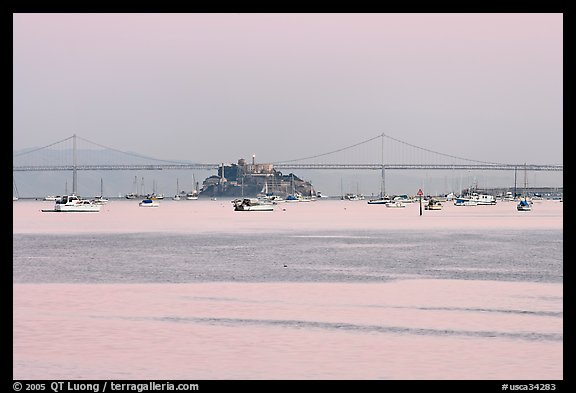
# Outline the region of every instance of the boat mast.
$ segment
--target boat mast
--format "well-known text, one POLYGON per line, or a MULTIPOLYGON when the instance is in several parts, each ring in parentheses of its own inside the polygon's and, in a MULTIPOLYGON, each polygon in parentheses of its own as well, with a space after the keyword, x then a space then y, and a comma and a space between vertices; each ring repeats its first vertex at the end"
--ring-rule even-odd
POLYGON ((16 197, 19 197, 19 193, 17 187, 14 176, 13 177, 13 187, 16 193, 16 197))
POLYGON ((525 201, 527 197, 527 172, 526 163, 524 163, 524 196, 525 201))
POLYGON ((514 170, 514 199, 516 198, 517 192, 517 168, 515 165, 514 170))
POLYGON ((192 178, 192 192, 193 194, 197 194, 198 193, 196 179, 195 181, 195 176, 193 173, 192 178))

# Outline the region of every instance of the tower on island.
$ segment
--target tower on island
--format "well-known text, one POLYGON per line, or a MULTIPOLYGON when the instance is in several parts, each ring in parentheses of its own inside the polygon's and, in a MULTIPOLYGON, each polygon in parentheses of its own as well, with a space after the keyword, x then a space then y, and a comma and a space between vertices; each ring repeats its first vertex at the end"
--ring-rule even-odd
POLYGON ((216 197, 255 197, 261 194, 275 195, 283 197, 290 195, 299 194, 305 196, 312 196, 314 192, 311 183, 303 180, 292 173, 286 175, 274 169, 273 163, 256 163, 255 153, 250 164, 243 158, 238 159, 237 163, 226 165, 223 162, 218 169, 218 174, 206 178, 203 183, 200 194, 201 196, 216 197))

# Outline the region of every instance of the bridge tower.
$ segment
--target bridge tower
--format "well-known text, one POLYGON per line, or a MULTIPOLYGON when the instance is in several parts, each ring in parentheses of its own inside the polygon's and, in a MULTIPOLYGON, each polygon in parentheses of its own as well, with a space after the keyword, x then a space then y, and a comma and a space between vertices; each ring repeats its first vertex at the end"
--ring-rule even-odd
POLYGON ((72 190, 72 194, 76 195, 77 193, 77 145, 76 134, 73 134, 73 177, 72 190))

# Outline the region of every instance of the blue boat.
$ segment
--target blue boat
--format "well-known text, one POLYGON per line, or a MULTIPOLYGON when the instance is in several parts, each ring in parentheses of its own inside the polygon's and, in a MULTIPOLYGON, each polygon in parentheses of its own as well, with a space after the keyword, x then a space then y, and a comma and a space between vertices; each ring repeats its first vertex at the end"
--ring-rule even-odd
POLYGON ((531 206, 530 202, 525 199, 524 200, 520 200, 518 204, 517 205, 517 210, 520 211, 531 211, 531 206))

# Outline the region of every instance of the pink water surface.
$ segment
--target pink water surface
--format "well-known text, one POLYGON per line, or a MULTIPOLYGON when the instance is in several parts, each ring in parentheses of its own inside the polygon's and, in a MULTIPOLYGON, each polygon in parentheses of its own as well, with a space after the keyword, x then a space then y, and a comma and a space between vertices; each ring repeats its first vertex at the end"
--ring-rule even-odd
POLYGON ((562 229, 563 202, 543 200, 535 202, 531 212, 517 212, 515 202, 501 202, 492 206, 454 206, 452 202, 445 202, 442 211, 423 211, 421 217, 418 203, 407 204, 406 208, 389 208, 384 205, 370 205, 365 201, 318 200, 314 202, 277 204, 273 212, 236 212, 229 200, 213 200, 180 201, 162 200, 159 208, 144 208, 138 206, 138 200, 115 200, 103 206, 99 213, 44 213, 40 209, 51 209, 53 202, 46 201, 18 201, 13 204, 13 233, 65 233, 170 232, 192 233, 215 232, 282 232, 330 230, 462 230, 487 230, 494 229, 517 230, 533 230, 562 229))
POLYGON ((552 284, 440 280, 405 280, 382 284, 302 283, 264 283, 137 284, 131 285, 105 284, 14 284, 14 379, 150 379, 537 379, 562 379, 562 340, 525 340, 522 332, 562 334, 562 317, 545 315, 551 311, 562 311, 562 285, 552 284), (488 332, 494 336, 477 336, 476 332, 488 332), (524 310, 521 314, 497 311, 524 310), (444 329, 457 334, 441 334, 444 329), (520 337, 506 337, 515 332, 520 337))
MULTIPOLYGON (((13 379, 430 379, 475 379, 542 380, 563 378, 563 287, 562 283, 403 279, 384 283, 233 283, 229 282, 176 284, 13 284, 13 379)), ((105 205, 100 213, 42 213, 40 209, 52 207, 52 202, 18 201, 13 204, 13 233, 200 233, 319 232, 313 236, 334 236, 333 231, 381 230, 392 231, 492 231, 563 230, 563 203, 555 201, 536 201, 531 212, 517 212, 513 202, 501 202, 494 206, 457 207, 447 202, 442 211, 424 211, 420 217, 418 203, 402 209, 393 209, 360 201, 324 201, 277 205, 274 212, 234 212, 230 201, 160 201, 160 208, 140 208, 137 201, 118 200, 105 205)))

